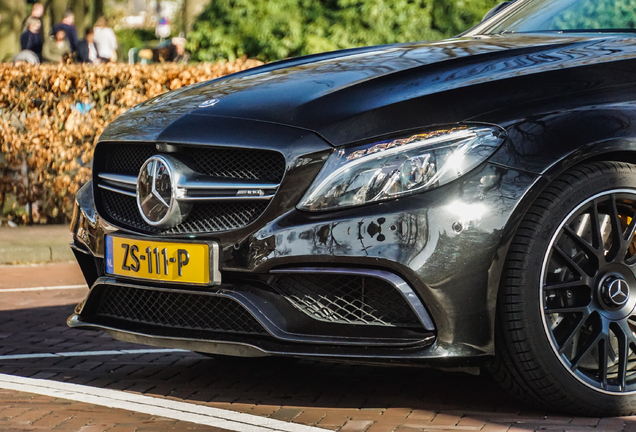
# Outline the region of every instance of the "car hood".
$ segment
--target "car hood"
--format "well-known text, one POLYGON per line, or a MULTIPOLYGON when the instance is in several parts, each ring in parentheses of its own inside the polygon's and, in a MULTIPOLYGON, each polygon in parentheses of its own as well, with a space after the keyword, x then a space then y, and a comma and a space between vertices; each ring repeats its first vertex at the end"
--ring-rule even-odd
POLYGON ((437 95, 477 85, 550 71, 611 61, 633 55, 634 39, 613 35, 588 36, 545 34, 513 34, 452 39, 437 42, 401 44, 341 51, 278 62, 164 94, 129 111, 113 123, 105 132, 101 140, 156 140, 174 122, 185 115, 226 117, 281 124, 315 132, 336 146, 404 129, 423 127, 442 122, 457 122, 480 114, 478 103, 470 113, 455 108, 464 102, 456 99, 456 93, 450 93, 455 99, 430 99, 430 95, 437 95))

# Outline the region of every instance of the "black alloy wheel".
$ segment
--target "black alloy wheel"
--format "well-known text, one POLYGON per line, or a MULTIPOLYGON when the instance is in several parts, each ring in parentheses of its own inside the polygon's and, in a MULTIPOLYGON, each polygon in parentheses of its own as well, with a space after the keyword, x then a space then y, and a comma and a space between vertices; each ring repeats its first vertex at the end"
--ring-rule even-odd
POLYGON ((636 304, 636 278, 634 274, 636 263, 636 248, 633 242, 636 229, 636 191, 617 189, 598 194, 588 199, 572 212, 560 226, 549 248, 544 264, 540 293, 543 304, 543 318, 545 329, 555 352, 565 367, 581 382, 601 391, 619 394, 636 391, 636 358, 633 353, 636 342, 636 319, 634 308, 636 304))
POLYGON ((519 397, 576 414, 593 415, 629 415, 636 410, 636 328, 636 165, 611 162, 598 162, 578 166, 561 175, 544 191, 527 212, 511 244, 502 276, 498 302, 497 357, 491 369, 494 377, 506 388, 519 397))

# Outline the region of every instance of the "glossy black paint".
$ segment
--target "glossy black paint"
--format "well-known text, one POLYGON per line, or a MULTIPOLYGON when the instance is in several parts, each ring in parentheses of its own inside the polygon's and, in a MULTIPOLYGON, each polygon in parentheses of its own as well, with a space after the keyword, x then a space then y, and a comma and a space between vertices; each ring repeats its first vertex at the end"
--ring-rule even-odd
POLYGON ((429 43, 416 43, 380 47, 314 58, 312 62, 281 68, 266 66, 244 74, 233 75, 162 96, 137 108, 107 129, 104 140, 136 138, 136 133, 144 133, 144 139, 160 139, 162 128, 186 113, 233 118, 241 118, 288 125, 314 131, 337 146, 407 130, 486 117, 494 111, 504 111, 522 104, 543 105, 547 98, 566 103, 563 98, 585 93, 602 93, 622 85, 633 86, 631 59, 636 55, 636 39, 623 35, 510 35, 482 36, 429 43), (213 107, 198 108, 199 104, 209 99, 220 99, 213 107), (148 123, 156 127, 138 127, 148 123))
MULTIPOLYGON (((100 142, 130 141, 274 149, 285 154, 288 170, 280 190, 262 217, 244 229, 198 237, 219 242, 222 250, 221 271, 235 275, 266 275, 272 269, 317 265, 383 269, 399 275, 414 288, 433 318, 437 331, 435 343, 407 356, 426 360, 464 358, 470 360, 494 354, 495 307, 500 273, 510 240, 527 207, 552 178, 573 165, 588 159, 636 161, 636 72, 636 38, 621 34, 513 34, 486 36, 468 34, 462 38, 432 43, 418 43, 351 50, 280 62, 169 93, 133 109, 109 125, 100 142), (435 190, 387 202, 333 212, 307 213, 294 208, 334 147, 401 136, 442 126, 472 122, 501 125, 509 138, 488 162, 456 181, 435 190), (199 108, 200 103, 216 98, 220 101, 212 107, 199 108)), ((78 211, 74 221, 75 245, 85 254, 103 256, 103 234, 119 230, 96 215, 91 192, 78 197, 78 211)))

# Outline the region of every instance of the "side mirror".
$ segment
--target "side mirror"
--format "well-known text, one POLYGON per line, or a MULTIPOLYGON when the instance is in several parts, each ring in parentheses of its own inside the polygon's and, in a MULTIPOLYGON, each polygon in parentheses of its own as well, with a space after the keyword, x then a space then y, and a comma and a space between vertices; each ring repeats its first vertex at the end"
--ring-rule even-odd
POLYGON ((487 20, 496 14, 503 9, 512 4, 512 1, 504 1, 493 8, 487 13, 486 13, 482 19, 482 23, 483 22, 487 20))

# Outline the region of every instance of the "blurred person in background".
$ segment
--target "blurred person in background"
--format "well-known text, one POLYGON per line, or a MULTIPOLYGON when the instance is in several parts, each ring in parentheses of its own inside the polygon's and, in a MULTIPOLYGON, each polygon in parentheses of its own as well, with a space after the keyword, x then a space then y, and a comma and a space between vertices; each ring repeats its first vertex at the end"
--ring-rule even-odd
POLYGON ((94 29, 94 43, 100 58, 106 61, 117 62, 117 51, 118 45, 116 36, 112 28, 110 28, 108 21, 105 17, 101 17, 95 22, 94 29))
POLYGON ((33 52, 29 50, 24 50, 19 53, 13 56, 12 61, 14 65, 18 65, 24 63, 35 65, 40 65, 40 60, 37 55, 33 52))
POLYGON ((186 39, 185 37, 179 36, 180 37, 175 37, 171 39, 172 44, 175 48, 175 55, 172 61, 176 63, 188 63, 190 60, 190 54, 185 50, 186 39))
POLYGON ((71 52, 75 53, 77 51, 78 41, 79 43, 77 32, 75 25, 75 19, 74 15, 72 11, 67 10, 63 15, 62 21, 54 26, 52 31, 52 35, 56 35, 59 30, 63 30, 65 32, 66 36, 71 52))
POLYGON ((33 17, 29 17, 26 21, 26 30, 21 34, 20 39, 21 50, 26 50, 31 51, 37 55, 40 61, 42 57, 43 39, 40 38, 41 21, 33 17))
POLYGON ((44 12, 44 6, 40 3, 34 3, 32 7, 31 13, 29 17, 24 19, 22 27, 24 31, 29 27, 27 22, 31 19, 35 19, 40 23, 39 34, 40 40, 43 44, 45 38, 44 33, 44 28, 42 19, 44 12))
POLYGON ((85 30, 85 38, 78 43, 77 60, 78 62, 83 63, 99 64, 103 61, 99 57, 96 47, 94 43, 94 30, 90 27, 85 30))
POLYGON ((65 31, 60 28, 55 34, 47 39, 44 44, 42 53, 44 61, 51 63, 62 63, 71 52, 70 46, 67 40, 65 31))

